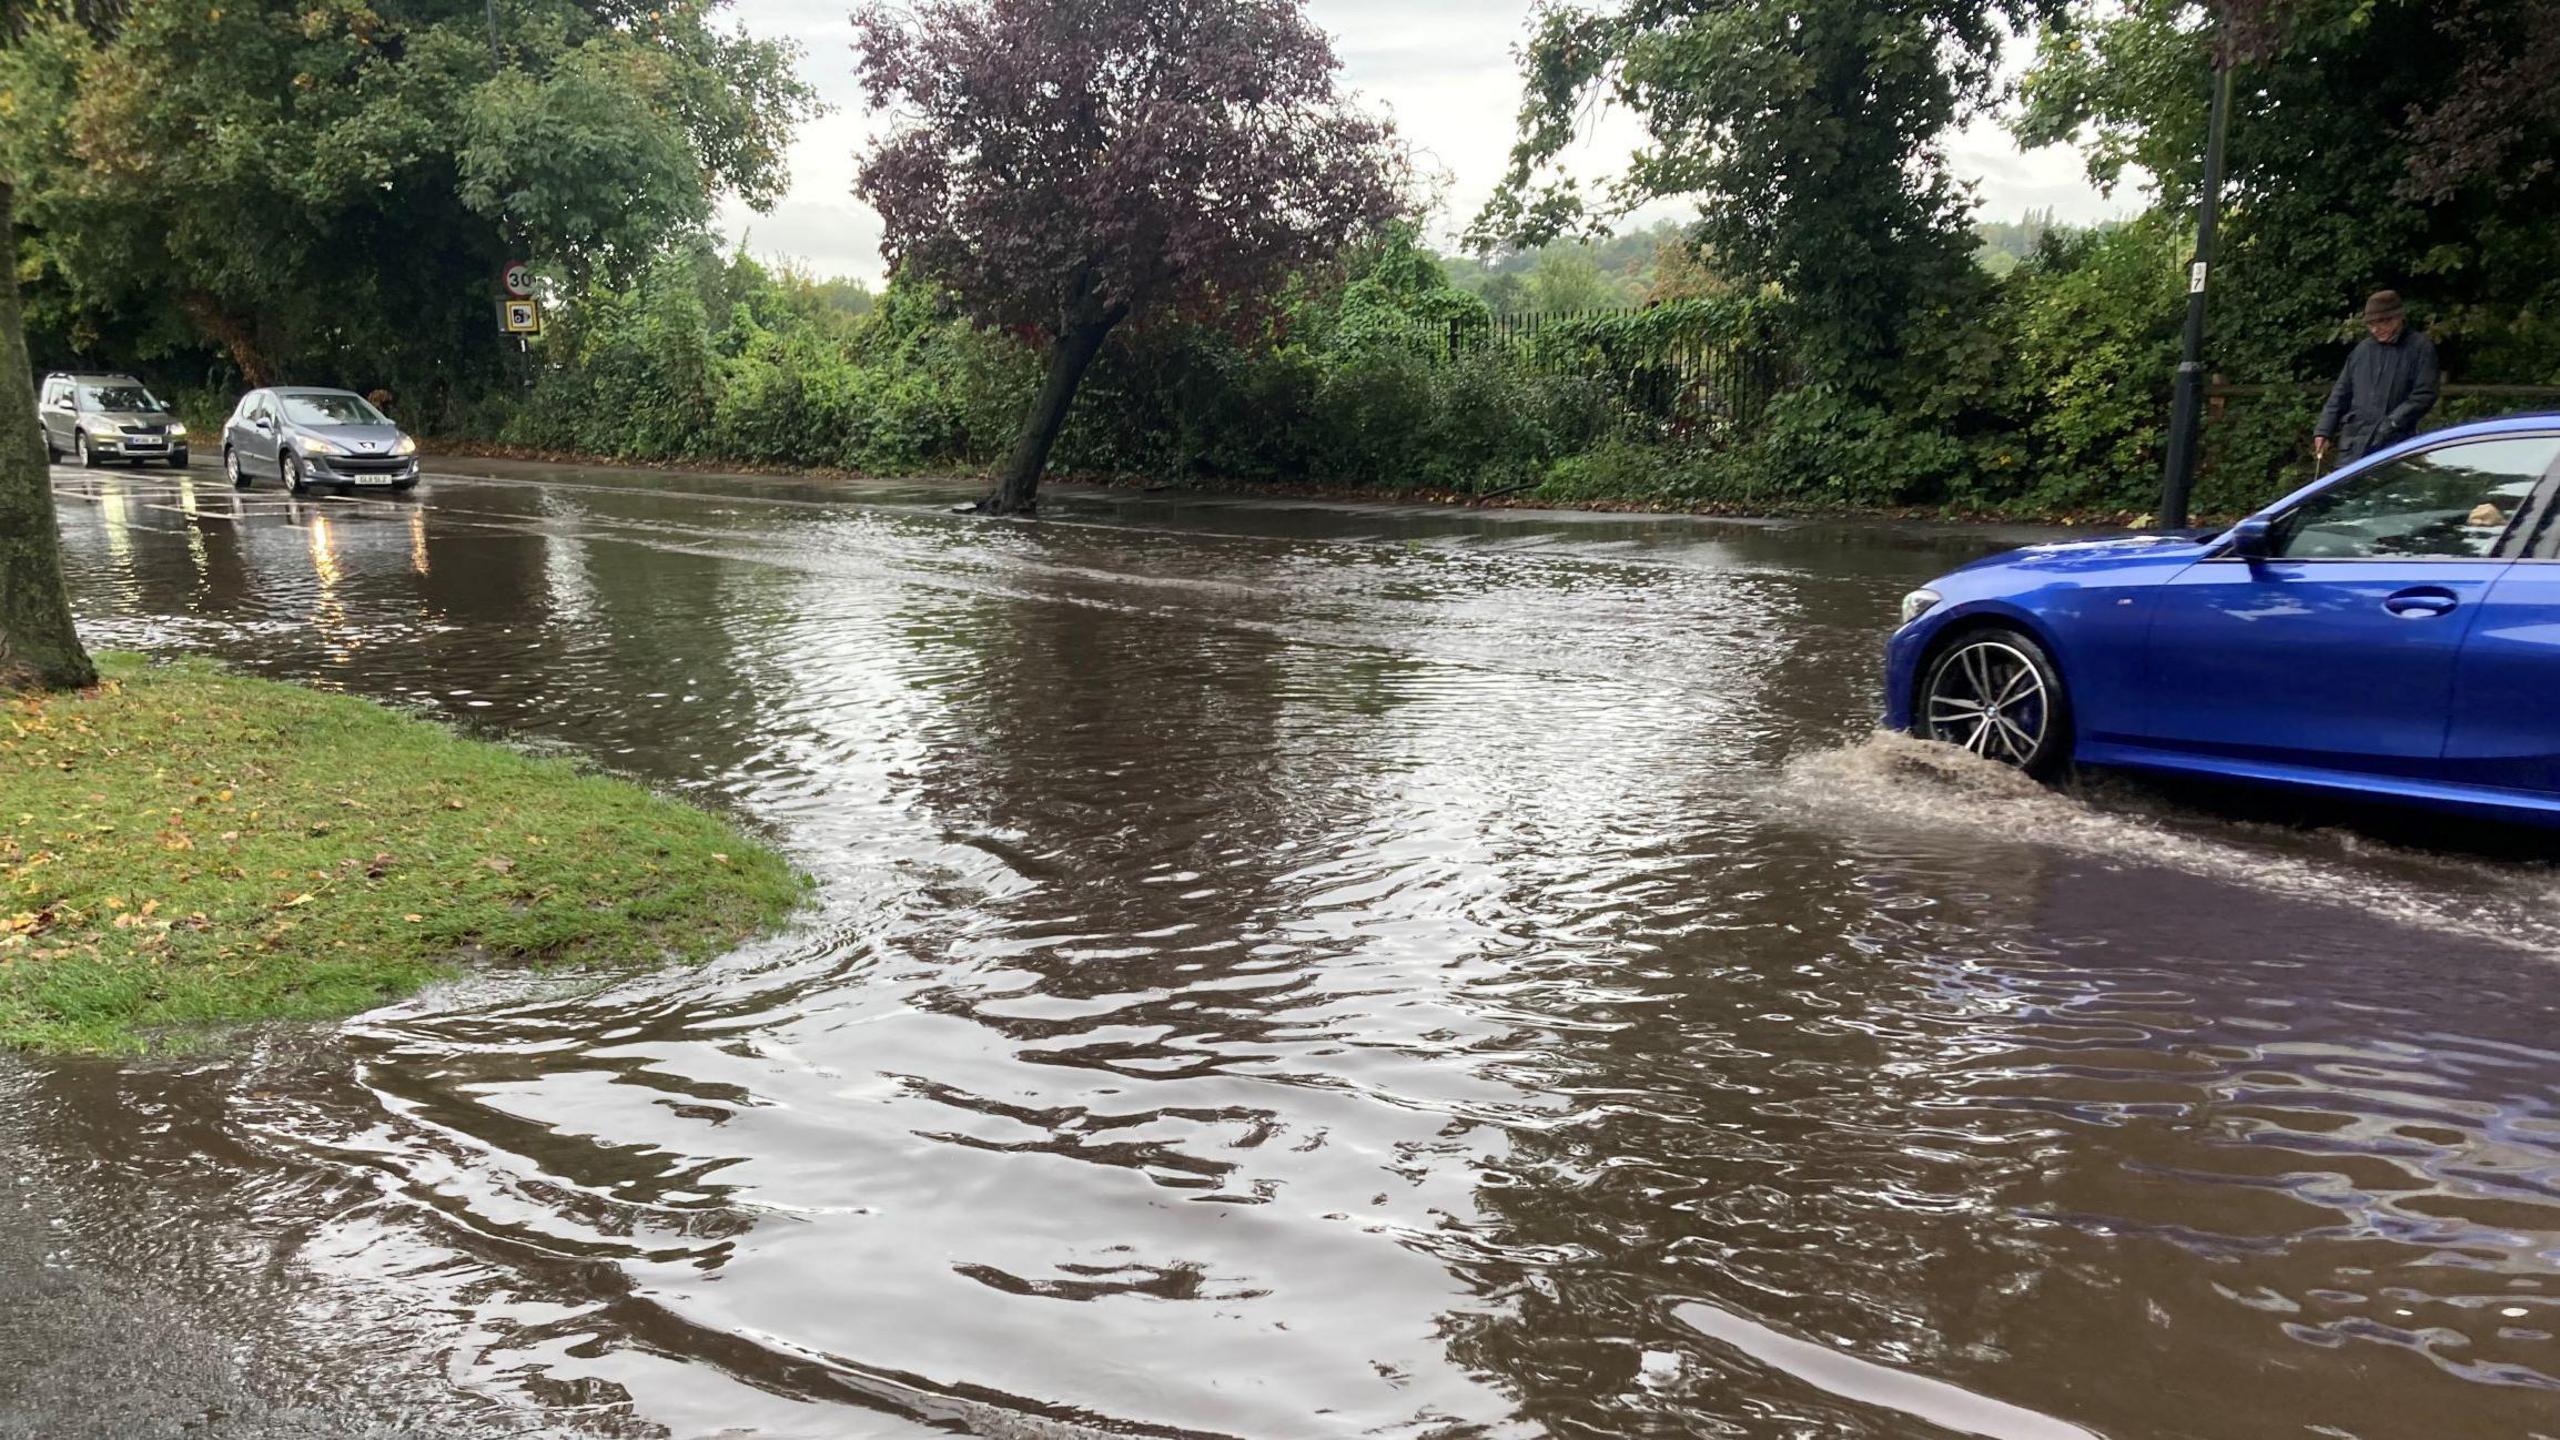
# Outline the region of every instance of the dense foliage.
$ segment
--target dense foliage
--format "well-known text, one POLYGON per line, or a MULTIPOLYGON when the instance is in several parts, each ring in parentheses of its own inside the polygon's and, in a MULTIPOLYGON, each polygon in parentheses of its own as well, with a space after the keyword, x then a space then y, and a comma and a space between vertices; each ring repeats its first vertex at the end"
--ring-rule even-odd
POLYGON ((1115 310, 1055 444, 1061 465, 1164 482, 1309 484, 1767 509, 1848 505, 2133 516, 2156 492, 2210 69, 2219 44, 2244 69, 2209 358, 2225 377, 2275 389, 2213 404, 2198 509, 2237 511, 2303 475, 2315 387, 2335 371, 2366 290, 2405 290, 2457 381, 2560 384, 2560 23, 2549 0, 1925 0, 1880 7, 1693 0, 1555 0, 1535 12, 1516 185, 1484 218, 1497 252, 1444 263, 1409 225, 1367 230, 1393 197, 1382 135, 1339 102, 1330 52, 1291 0, 1065 6, 1060 0, 956 0, 862 17, 867 67, 907 117, 866 178, 903 263, 881 295, 724 256, 698 223, 714 193, 771 194, 780 137, 806 102, 783 53, 718 31, 704 2, 651 12, 602 0, 504 0, 505 65, 492 69, 474 0, 304 0, 177 40, 181 11, 137 0, 118 29, 40 22, 0 73, 14 115, 0 157, 35 177, 20 244, 39 350, 236 384, 259 355, 304 377, 399 384, 408 419, 443 433, 588 454, 895 471, 981 469, 1014 459, 1064 334, 1115 310), (1997 98, 2002 27, 2041 21, 2018 130, 2080 146, 2101 182, 2146 176, 2152 208, 2107 228, 1979 224, 1938 149, 1942 125, 1997 98), (517 369, 488 342, 485 269, 517 237, 537 241, 556 289, 552 329, 517 369), (1636 108, 1650 141, 1623 190, 1584 195, 1549 168, 1592 95, 1636 108), (1629 203, 1694 192, 1699 219, 1607 236, 1576 229, 1629 203), (1243 88, 1214 114, 1175 114, 1131 86, 1148 73, 1195 100, 1243 88), (195 115, 220 132, 195 147, 162 145, 195 115), (1240 176, 1292 205, 1228 205, 1240 176), (439 76, 450 83, 412 115, 400 98, 439 76))
MULTIPOLYGON (((1505 484, 1535 483, 1544 466, 1596 443, 1624 417, 1601 383, 1574 374, 1559 355, 1533 365, 1527 338, 1496 349, 1483 302, 1449 285, 1437 262, 1403 230, 1354 257, 1350 283, 1290 286, 1272 314, 1254 325, 1162 325, 1134 332, 1104 355, 1058 448, 1062 463, 1082 472, 1294 482, 1471 488, 1498 475, 1505 484), (1452 353, 1450 334, 1485 343, 1469 354, 1452 353)), ((978 325, 949 294, 910 278, 896 281, 867 315, 847 315, 809 281, 699 249, 667 258, 629 286, 602 292, 563 321, 528 399, 479 416, 483 434, 525 447, 655 460, 721 459, 879 471, 976 467, 1005 452, 1043 375, 1043 356, 1012 331, 978 325)))
POLYGON ((497 9, 497 53, 485 0, 138 0, 117 7, 36 9, 21 40, 0 59, 0 171, 16 178, 34 336, 42 363, 184 363, 211 377, 254 385, 287 378, 415 387, 485 384, 496 372, 495 277, 513 259, 532 259, 572 290, 637 274, 672 238, 701 226, 722 194, 769 202, 783 186, 782 152, 797 121, 815 108, 785 46, 719 28, 720 0, 679 0, 646 8, 616 0, 508 0, 497 9))
POLYGON ((1508 183, 1477 223, 1480 242, 1542 238, 1591 218, 1594 203, 1553 167, 1574 141, 1595 96, 1622 104, 1644 123, 1648 142, 1598 210, 1603 214, 1664 197, 1704 195, 1699 236, 1744 283, 1781 285, 1795 298, 1804 362, 1825 379, 1858 380, 1903 354, 1906 327, 1936 303, 1935 291, 1964 278, 1974 246, 1970 198, 1948 172, 1939 137, 1995 99, 2001 35, 2043 13, 2047 0, 1812 0, 1607 0, 1540 6, 1525 53, 1528 95, 1508 183))

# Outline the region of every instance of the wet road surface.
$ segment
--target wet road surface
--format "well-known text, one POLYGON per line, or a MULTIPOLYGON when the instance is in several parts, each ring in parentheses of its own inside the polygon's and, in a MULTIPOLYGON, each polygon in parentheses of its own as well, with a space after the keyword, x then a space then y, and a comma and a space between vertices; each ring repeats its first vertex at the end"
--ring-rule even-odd
POLYGON ((1903 590, 1995 542, 1980 532, 1458 513, 1062 492, 1036 527, 951 517, 952 490, 490 467, 399 499, 238 496, 208 475, 56 472, 72 581, 93 645, 195 653, 432 712, 477 732, 572 753, 743 817, 820 879, 820 905, 791 933, 699 970, 562 980, 499 973, 335 1028, 272 1033, 239 1055, 137 1064, 7 1062, 0 1150, 21 1203, 0 1225, 0 1433, 36 1435, 1086 1436, 2359 1437, 2560 1435, 2560 884, 2551 869, 2199 814, 2118 783, 2061 796, 1869 734, 1879 639, 1903 590))

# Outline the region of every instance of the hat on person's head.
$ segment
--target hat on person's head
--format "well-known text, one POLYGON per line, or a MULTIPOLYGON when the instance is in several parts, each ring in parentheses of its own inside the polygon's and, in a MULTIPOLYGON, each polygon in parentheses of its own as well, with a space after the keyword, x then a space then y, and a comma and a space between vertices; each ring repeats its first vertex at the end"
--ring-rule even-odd
POLYGON ((2363 319, 2366 324, 2376 324, 2403 317, 2405 313, 2405 305, 2401 296, 2397 291, 2385 289, 2375 292, 2368 298, 2363 311, 2363 319))

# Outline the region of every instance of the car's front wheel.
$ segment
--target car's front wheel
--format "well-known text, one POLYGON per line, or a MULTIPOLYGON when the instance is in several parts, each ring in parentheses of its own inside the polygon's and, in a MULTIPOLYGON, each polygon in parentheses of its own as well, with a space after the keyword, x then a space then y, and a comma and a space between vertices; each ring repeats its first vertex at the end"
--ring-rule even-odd
POLYGON ((93 453, 87 434, 83 432, 77 436, 75 443, 77 463, 83 468, 94 468, 99 464, 93 453))
POLYGON ((1921 735, 2045 778, 2068 764, 2071 750, 2071 712, 2061 676, 2048 653, 2033 638, 2009 628, 1967 631, 1940 651, 1928 669, 1920 697, 1919 724, 1921 735))
POLYGON ((291 494, 300 495, 309 493, 302 460, 297 456, 287 451, 281 459, 281 475, 286 488, 291 494))
POLYGON ((223 466, 226 477, 235 489, 244 490, 250 488, 250 477, 243 471, 237 451, 226 446, 223 453, 223 466))

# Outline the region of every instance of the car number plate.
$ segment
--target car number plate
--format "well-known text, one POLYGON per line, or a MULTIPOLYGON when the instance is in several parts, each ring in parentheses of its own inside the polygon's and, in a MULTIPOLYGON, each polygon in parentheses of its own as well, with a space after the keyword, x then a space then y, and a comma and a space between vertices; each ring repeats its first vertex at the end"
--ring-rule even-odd
POLYGON ((139 437, 125 439, 124 446, 127 450, 155 450, 165 448, 165 442, 159 438, 139 437))

